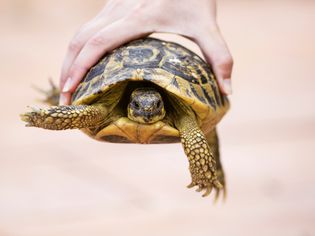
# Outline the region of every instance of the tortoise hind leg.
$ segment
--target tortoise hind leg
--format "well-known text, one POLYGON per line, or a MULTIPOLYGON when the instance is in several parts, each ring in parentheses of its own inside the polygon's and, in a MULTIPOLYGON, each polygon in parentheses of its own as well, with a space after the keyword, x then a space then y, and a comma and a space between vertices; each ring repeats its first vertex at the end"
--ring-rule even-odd
MULTIPOLYGON (((206 135, 207 140, 214 157, 216 163, 217 177, 219 181, 223 186, 223 193, 224 199, 226 196, 226 187, 224 171, 220 160, 219 141, 216 129, 215 127, 213 130, 206 135)), ((216 195, 216 200, 219 196, 219 193, 217 190, 216 195)))
POLYGON ((48 105, 53 106, 57 106, 59 103, 60 94, 60 90, 58 88, 54 83, 51 78, 49 80, 50 88, 49 90, 45 90, 37 87, 36 86, 32 86, 33 88, 44 95, 44 99, 40 99, 40 102, 42 102, 48 105))

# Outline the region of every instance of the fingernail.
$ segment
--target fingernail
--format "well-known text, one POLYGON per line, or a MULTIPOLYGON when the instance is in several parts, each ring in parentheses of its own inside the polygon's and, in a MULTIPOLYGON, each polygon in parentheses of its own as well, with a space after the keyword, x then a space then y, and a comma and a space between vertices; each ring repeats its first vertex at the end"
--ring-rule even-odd
POLYGON ((60 105, 65 105, 66 103, 66 98, 65 94, 61 93, 60 95, 59 102, 60 105))
POLYGON ((226 93, 226 94, 231 95, 232 94, 232 90, 231 79, 224 79, 224 89, 226 93))
POLYGON ((70 88, 72 85, 72 81, 71 77, 69 77, 66 82, 62 90, 63 93, 65 93, 69 92, 70 88))

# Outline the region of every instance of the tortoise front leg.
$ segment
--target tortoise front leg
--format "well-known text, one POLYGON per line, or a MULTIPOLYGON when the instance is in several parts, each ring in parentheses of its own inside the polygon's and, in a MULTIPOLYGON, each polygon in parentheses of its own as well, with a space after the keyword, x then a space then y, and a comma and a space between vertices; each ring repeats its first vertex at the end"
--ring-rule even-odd
POLYGON ((62 106, 56 106, 50 107, 46 109, 40 109, 32 108, 32 111, 27 113, 21 114, 21 119, 27 123, 26 126, 31 127, 36 127, 53 130, 77 129, 93 127, 97 126, 104 121, 108 114, 108 110, 104 107, 99 104, 97 105, 82 105, 74 106, 76 105, 62 106))
POLYGON ((182 115, 182 117, 178 120, 176 125, 180 132, 181 141, 189 161, 189 169, 191 173, 192 181, 190 185, 187 186, 190 188, 198 185, 197 191, 206 190, 202 197, 208 196, 214 187, 218 193, 223 187, 222 183, 218 180, 217 173, 217 167, 215 158, 212 152, 205 136, 198 126, 197 122, 195 117, 191 115, 182 115))

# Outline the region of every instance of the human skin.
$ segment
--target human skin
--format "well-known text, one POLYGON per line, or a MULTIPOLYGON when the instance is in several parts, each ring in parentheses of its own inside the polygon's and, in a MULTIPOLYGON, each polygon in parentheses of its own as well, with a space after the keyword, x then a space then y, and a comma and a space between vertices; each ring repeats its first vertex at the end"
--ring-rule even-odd
POLYGON ((108 0, 101 11, 92 19, 81 27, 70 42, 63 64, 60 79, 60 88, 62 92, 60 98, 60 105, 69 105, 71 96, 84 76, 91 67, 105 54, 125 43, 135 39, 147 36, 152 33, 157 32, 174 33, 188 38, 196 43, 200 48, 207 62, 211 65, 213 69, 222 92, 228 95, 232 93, 231 82, 231 75, 233 64, 233 59, 221 34, 216 19, 216 0, 210 0, 117 0, 108 0))

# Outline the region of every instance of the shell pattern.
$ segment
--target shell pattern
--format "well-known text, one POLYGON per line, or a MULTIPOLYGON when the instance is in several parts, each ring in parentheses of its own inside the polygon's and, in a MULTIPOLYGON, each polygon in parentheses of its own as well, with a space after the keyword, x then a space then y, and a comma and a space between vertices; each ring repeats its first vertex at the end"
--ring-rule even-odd
POLYGON ((76 90, 72 97, 72 104, 91 104, 102 94, 117 84, 124 81, 149 81, 163 88, 168 92, 174 94, 182 99, 194 109, 204 130, 209 126, 214 126, 222 117, 227 110, 229 105, 227 98, 219 92, 219 88, 211 68, 206 62, 197 55, 183 46, 172 42, 168 42, 153 38, 146 38, 133 41, 123 46, 118 48, 103 58, 93 67, 92 67, 76 90))

